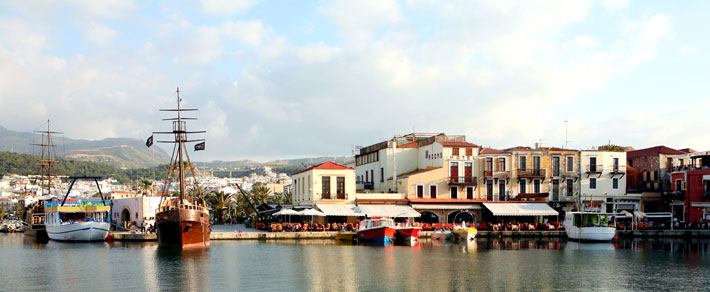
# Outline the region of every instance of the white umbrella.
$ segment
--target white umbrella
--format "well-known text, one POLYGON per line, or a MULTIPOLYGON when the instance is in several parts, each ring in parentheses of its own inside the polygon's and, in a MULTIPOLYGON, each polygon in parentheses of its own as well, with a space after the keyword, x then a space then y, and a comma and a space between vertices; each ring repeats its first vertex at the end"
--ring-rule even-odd
POLYGON ((309 216, 327 216, 322 212, 318 211, 314 209, 307 209, 300 212, 296 212, 300 215, 309 216))
POLYGON ((292 209, 283 209, 273 214, 273 216, 288 215, 304 215, 299 212, 292 209))

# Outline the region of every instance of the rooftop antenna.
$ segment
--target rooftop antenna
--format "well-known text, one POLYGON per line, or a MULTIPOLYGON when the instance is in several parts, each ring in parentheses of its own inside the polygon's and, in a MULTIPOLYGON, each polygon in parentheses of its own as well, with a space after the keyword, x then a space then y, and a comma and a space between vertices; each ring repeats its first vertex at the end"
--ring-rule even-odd
POLYGON ((564 121, 565 127, 565 149, 568 149, 568 142, 569 144, 568 135, 568 120, 565 119, 564 121))

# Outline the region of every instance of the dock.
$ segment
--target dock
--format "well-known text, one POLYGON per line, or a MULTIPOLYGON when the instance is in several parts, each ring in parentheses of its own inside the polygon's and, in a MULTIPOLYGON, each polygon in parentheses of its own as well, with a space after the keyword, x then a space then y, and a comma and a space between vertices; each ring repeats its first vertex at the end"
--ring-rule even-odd
POLYGON ((704 229, 700 229, 698 230, 617 230, 617 233, 620 238, 710 238, 710 230, 704 229))

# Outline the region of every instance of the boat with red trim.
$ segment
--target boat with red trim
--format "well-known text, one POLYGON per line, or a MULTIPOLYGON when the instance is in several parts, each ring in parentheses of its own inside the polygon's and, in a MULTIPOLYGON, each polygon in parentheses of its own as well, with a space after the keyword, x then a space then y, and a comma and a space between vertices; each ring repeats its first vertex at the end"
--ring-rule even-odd
POLYGON ((395 225, 392 219, 385 217, 373 217, 360 221, 357 232, 358 238, 359 241, 373 244, 390 244, 393 242, 395 235, 395 225))
POLYGON ((398 243, 408 244, 412 244, 418 242, 422 228, 421 227, 407 226, 398 226, 395 230, 395 241, 398 243))

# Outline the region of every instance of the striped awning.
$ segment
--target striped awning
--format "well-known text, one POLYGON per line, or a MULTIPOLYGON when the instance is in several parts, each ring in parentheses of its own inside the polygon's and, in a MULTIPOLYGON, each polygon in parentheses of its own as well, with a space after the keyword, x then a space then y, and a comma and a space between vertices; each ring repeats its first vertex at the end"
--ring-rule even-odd
POLYGON ((316 204, 316 208, 323 212, 327 216, 365 216, 365 214, 355 211, 356 206, 353 204, 321 204, 316 204))
POLYGON ((412 204, 413 209, 422 210, 426 209, 431 210, 472 210, 481 209, 480 205, 468 204, 412 204))
POLYGON ((545 203, 483 203, 484 206, 493 213, 494 216, 555 216, 560 214, 545 203))

